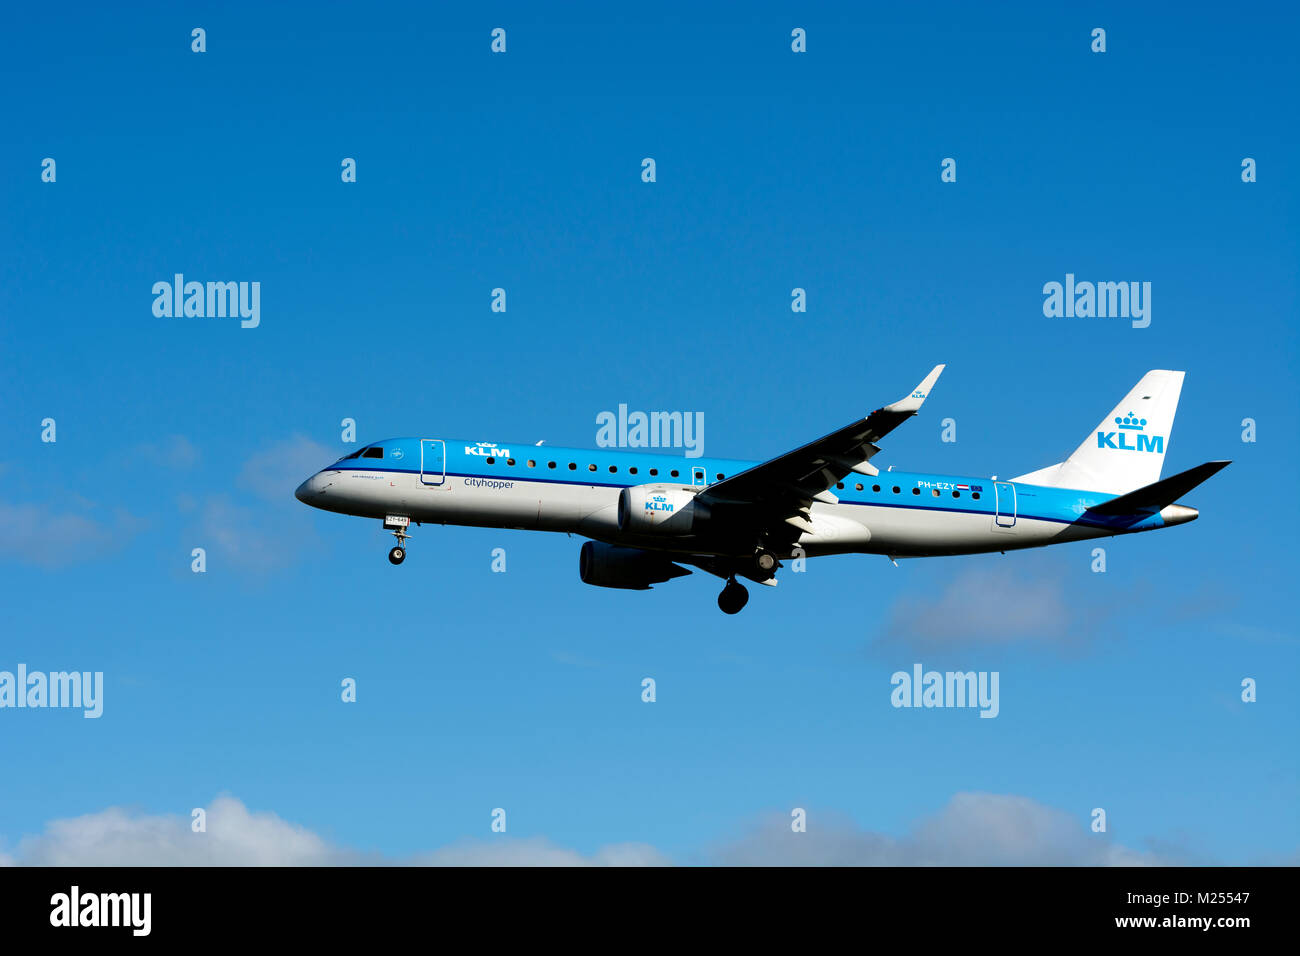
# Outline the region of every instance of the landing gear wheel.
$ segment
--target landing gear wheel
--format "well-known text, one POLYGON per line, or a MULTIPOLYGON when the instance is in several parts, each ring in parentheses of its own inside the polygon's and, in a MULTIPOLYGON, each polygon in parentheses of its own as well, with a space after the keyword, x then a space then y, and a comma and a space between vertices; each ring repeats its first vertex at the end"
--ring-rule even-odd
POLYGON ((389 561, 394 565, 400 565, 406 557, 405 542, 409 537, 405 530, 408 525, 402 524, 394 526, 390 525, 386 519, 384 525, 386 529, 392 528, 392 533, 397 540, 397 545, 391 549, 388 555, 389 561))
POLYGON ((748 590, 733 579, 727 584, 717 598, 719 608, 726 614, 736 614, 745 607, 749 598, 748 590))
POLYGON ((755 556, 754 560, 756 568, 762 572, 772 572, 778 567, 778 560, 776 556, 770 552, 766 551, 760 551, 755 556))

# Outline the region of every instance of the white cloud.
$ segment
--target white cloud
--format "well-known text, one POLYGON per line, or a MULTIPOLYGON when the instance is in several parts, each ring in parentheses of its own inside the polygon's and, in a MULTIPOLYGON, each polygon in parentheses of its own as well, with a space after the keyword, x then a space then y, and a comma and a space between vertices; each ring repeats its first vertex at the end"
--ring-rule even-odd
POLYGON ((244 464, 237 479, 240 486, 271 502, 279 504, 295 504, 294 491, 302 481, 339 457, 337 453, 301 435, 297 435, 273 444, 251 456, 244 464))
POLYGON ((962 569, 936 599, 909 595, 898 598, 892 609, 882 635, 886 643, 902 645, 921 651, 982 645, 986 646, 1019 643, 1059 644, 1068 640, 1077 617, 1069 608, 1062 579, 1042 574, 1025 576, 1003 567, 982 566, 962 569))
POLYGON ((601 848, 589 856, 557 846, 542 838, 517 839, 506 836, 488 841, 468 841, 409 857, 397 858, 343 848, 270 812, 253 812, 233 796, 220 796, 207 808, 205 833, 192 832, 190 816, 134 813, 116 807, 74 818, 50 821, 42 834, 20 840, 14 853, 0 856, 0 865, 85 866, 129 865, 136 866, 320 866, 343 865, 514 866, 658 865, 669 862, 651 847, 641 844, 617 844, 601 848))
POLYGON ((765 815, 738 840, 720 845, 709 853, 710 862, 732 865, 881 865, 890 866, 1085 865, 1154 865, 1171 862, 1118 845, 1105 834, 1092 833, 1085 818, 1048 807, 1026 797, 980 793, 957 793, 940 812, 917 821, 905 836, 895 837, 859 828, 842 815, 809 812, 806 833, 792 833, 790 815, 765 815))
MULTIPOLYGON (((610 844, 587 855, 541 838, 498 838, 466 841, 404 857, 391 857, 341 847, 270 812, 252 812, 233 796, 221 796, 207 808, 206 833, 192 833, 190 816, 131 813, 121 807, 48 823, 43 834, 22 839, 13 853, 0 855, 0 864, 74 866, 119 865, 235 865, 628 866, 668 865, 673 861, 651 846, 638 843, 610 844)), ((729 865, 1143 865, 1176 862, 1118 845, 1106 835, 1092 833, 1085 818, 1045 806, 1023 796, 960 793, 936 814, 920 819, 905 836, 895 837, 859 828, 841 815, 810 811, 806 833, 792 833, 788 814, 774 813, 760 818, 741 838, 705 850, 700 862, 729 865)))
POLYGON ((0 502, 0 554, 22 562, 53 569, 100 557, 120 547, 141 528, 142 522, 121 508, 109 512, 73 495, 61 509, 29 503, 11 504, 0 502))
POLYGON ((226 494, 210 495, 200 504, 180 502, 183 512, 197 507, 197 544, 212 550, 232 567, 259 575, 289 566, 316 544, 310 510, 295 499, 293 492, 300 483, 335 457, 329 449, 301 435, 270 444, 245 461, 235 483, 252 494, 235 497, 226 494))
POLYGON ((237 799, 225 796, 216 798, 207 810, 206 833, 193 833, 189 816, 133 814, 122 808, 112 808, 74 818, 50 821, 41 835, 21 840, 12 856, 18 864, 51 866, 168 865, 323 865, 365 862, 360 855, 338 850, 307 829, 291 824, 270 812, 252 813, 237 799))
POLYGON ((561 650, 551 650, 548 655, 558 663, 581 668, 592 669, 600 668, 604 666, 601 662, 577 653, 561 650))
POLYGON ((192 468, 199 460, 199 450, 183 435, 171 435, 156 443, 148 443, 140 447, 139 454, 151 462, 166 467, 181 470, 192 468))
POLYGON ((200 510, 198 532, 195 543, 217 553, 234 568, 258 574, 283 568, 294 562, 312 537, 309 525, 299 515, 292 518, 259 514, 253 509, 237 504, 224 494, 207 498, 200 510))
POLYGON ((669 865, 670 861, 651 846, 636 843, 614 844, 599 848, 593 855, 585 856, 573 850, 557 846, 544 838, 530 838, 495 841, 471 841, 455 844, 430 853, 416 855, 406 862, 416 865, 457 866, 656 866, 669 865))

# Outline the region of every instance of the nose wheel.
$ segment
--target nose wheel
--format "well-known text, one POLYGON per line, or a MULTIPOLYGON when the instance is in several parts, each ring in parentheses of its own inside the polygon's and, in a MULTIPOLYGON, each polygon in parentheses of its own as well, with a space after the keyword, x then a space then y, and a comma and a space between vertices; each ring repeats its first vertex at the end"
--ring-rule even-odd
POLYGON ((748 590, 742 585, 736 582, 734 578, 729 580, 717 599, 719 608, 725 613, 731 615, 737 613, 745 607, 749 598, 748 590))
POLYGON ((403 516, 395 516, 385 520, 384 527, 392 533, 397 540, 397 544, 388 552, 388 559, 392 565, 399 565, 404 561, 406 556, 405 542, 409 537, 405 530, 409 525, 409 520, 403 516))

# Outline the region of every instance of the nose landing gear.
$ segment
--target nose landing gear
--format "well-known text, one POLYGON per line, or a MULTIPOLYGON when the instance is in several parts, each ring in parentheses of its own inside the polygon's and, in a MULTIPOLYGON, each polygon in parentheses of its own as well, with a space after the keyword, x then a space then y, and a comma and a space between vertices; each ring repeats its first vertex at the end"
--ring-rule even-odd
POLYGON ((748 590, 731 577, 717 599, 719 608, 725 613, 731 615, 737 613, 745 607, 749 598, 748 590))
POLYGON ((409 537, 406 530, 410 522, 409 518, 402 516, 390 516, 385 517, 384 528, 391 531, 397 540, 397 545, 390 550, 388 557, 390 563, 396 566, 401 564, 406 556, 405 542, 409 537))

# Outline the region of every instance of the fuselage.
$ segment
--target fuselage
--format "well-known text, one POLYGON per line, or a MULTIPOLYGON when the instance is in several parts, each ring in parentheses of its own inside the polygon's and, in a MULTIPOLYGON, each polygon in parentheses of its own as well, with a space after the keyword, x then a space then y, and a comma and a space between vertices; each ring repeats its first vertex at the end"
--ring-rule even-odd
MULTIPOLYGON (((368 518, 404 517, 413 522, 566 532, 617 545, 670 552, 729 555, 752 552, 753 542, 697 535, 631 534, 620 531, 618 500, 624 488, 650 484, 698 490, 757 465, 755 461, 681 456, 623 449, 594 450, 447 439, 398 438, 374 443, 348 455, 304 481, 295 494, 301 501, 320 509, 368 518)), ((1192 520, 1197 511, 1178 505, 1131 515, 1090 514, 1089 509, 1115 497, 1109 494, 977 477, 883 470, 874 476, 852 473, 811 506, 812 532, 804 531, 782 556, 864 553, 914 557, 995 552, 1155 529, 1192 520)))

